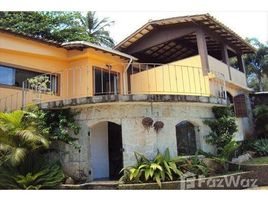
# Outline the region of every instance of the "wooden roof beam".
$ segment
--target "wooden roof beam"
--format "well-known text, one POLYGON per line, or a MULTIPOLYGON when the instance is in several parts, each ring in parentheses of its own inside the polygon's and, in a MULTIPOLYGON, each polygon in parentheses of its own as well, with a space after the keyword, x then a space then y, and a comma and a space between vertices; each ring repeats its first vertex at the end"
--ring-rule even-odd
POLYGON ((159 28, 157 31, 154 31, 144 36, 132 45, 131 45, 127 48, 123 51, 129 54, 132 54, 143 51, 153 46, 173 40, 184 36, 196 31, 196 27, 192 25, 187 25, 183 24, 185 25, 180 25, 176 26, 159 28))

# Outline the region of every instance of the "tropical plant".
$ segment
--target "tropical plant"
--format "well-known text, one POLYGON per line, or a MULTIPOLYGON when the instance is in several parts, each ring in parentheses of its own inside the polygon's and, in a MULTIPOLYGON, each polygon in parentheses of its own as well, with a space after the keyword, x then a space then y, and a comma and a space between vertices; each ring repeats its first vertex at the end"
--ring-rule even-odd
POLYGON ((215 161, 222 166, 225 171, 228 171, 229 163, 233 157, 236 151, 240 146, 240 144, 236 141, 232 139, 231 141, 224 146, 221 152, 215 155, 210 153, 205 152, 201 150, 200 149, 198 153, 199 153, 203 155, 208 158, 210 158, 215 161))
POLYGON ((28 121, 26 123, 25 118, 26 112, 19 110, 11 113, 0 113, 0 153, 2 162, 10 162, 14 166, 20 164, 29 152, 33 152, 43 148, 49 148, 49 142, 46 137, 41 134, 38 130, 35 123, 28 121))
POLYGON ((74 136, 78 134, 80 129, 79 124, 74 120, 75 113, 70 110, 71 109, 48 110, 42 110, 40 109, 36 106, 30 106, 25 109, 28 111, 27 119, 34 122, 39 131, 51 141, 59 141, 72 145, 75 149, 80 149, 80 145, 76 143, 77 139, 70 134, 74 133, 74 136))
POLYGON ((249 142, 248 146, 250 150, 252 150, 256 152, 258 156, 268 156, 268 139, 256 139, 258 140, 253 140, 249 142))
POLYGON ((151 161, 143 155, 136 152, 134 153, 137 163, 135 166, 126 167, 120 171, 125 173, 119 180, 128 183, 135 183, 152 182, 156 182, 161 188, 161 182, 166 181, 178 180, 187 172, 191 172, 196 174, 202 174, 207 175, 208 170, 204 163, 196 157, 192 159, 193 158, 187 158, 178 156, 171 158, 170 154, 169 149, 166 149, 163 155, 159 151, 157 154, 151 161))
POLYGON ((205 163, 198 157, 198 152, 196 152, 195 156, 192 156, 187 159, 180 160, 184 162, 180 162, 176 164, 179 166, 179 167, 184 173, 188 171, 196 175, 200 175, 207 176, 209 174, 209 170, 205 163))
POLYGON ((114 46, 114 42, 112 38, 110 36, 109 31, 107 31, 107 28, 111 26, 114 22, 115 21, 110 21, 109 18, 104 18, 99 20, 96 16, 96 12, 92 11, 88 11, 84 17, 84 15, 80 15, 80 20, 85 29, 85 33, 91 38, 91 42, 92 42, 99 45, 104 45, 109 47, 113 47, 114 46))
POLYGON ((237 130, 237 126, 230 107, 213 107, 212 112, 214 113, 215 119, 208 120, 204 120, 204 122, 203 123, 210 127, 211 131, 205 138, 206 138, 206 142, 209 144, 215 145, 218 154, 221 154, 224 149, 225 146, 229 144, 232 140, 234 134, 237 130))
POLYGON ((30 35, 34 36, 38 38, 52 40, 59 42, 80 41, 85 41, 92 42, 99 45, 109 46, 110 47, 114 45, 114 41, 110 36, 108 28, 114 23, 107 18, 98 19, 95 12, 87 12, 86 14, 79 12, 60 12, 50 11, 48 12, 0 12, 0 28, 7 28, 13 31, 30 35))
POLYGON ((266 105, 257 105, 253 111, 255 120, 255 127, 256 135, 260 138, 267 138, 268 136, 268 106, 266 105))
POLYGON ((245 63, 247 70, 247 74, 249 82, 250 83, 254 80, 256 79, 258 83, 257 87, 254 89, 261 91, 263 91, 264 87, 263 82, 263 78, 268 75, 268 46, 264 44, 263 44, 255 38, 251 38, 253 39, 248 39, 249 42, 257 48, 257 52, 254 54, 249 54, 245 56, 245 63))
POLYGON ((0 189, 51 189, 55 188, 63 181, 64 177, 63 170, 62 172, 61 165, 57 162, 49 163, 49 161, 44 159, 40 154, 41 157, 33 159, 29 157, 31 160, 30 164, 26 161, 18 167, 14 167, 8 164, 3 164, 5 165, 0 166, 0 189))

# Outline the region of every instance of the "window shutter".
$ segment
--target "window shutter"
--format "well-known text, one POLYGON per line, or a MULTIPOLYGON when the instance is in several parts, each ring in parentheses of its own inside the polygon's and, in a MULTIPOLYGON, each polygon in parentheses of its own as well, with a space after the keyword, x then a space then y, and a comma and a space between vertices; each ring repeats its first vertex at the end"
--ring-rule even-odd
POLYGON ((234 100, 234 104, 235 112, 236 117, 245 117, 249 116, 247 114, 246 96, 244 94, 240 94, 240 95, 235 96, 233 100, 234 100))

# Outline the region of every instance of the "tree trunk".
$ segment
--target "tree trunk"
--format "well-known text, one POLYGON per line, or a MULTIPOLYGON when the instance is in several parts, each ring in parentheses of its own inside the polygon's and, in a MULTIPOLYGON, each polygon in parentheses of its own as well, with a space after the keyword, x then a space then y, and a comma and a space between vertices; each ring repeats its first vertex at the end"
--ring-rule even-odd
POLYGON ((259 78, 259 91, 262 92, 263 92, 263 90, 262 79, 260 75, 259 78))

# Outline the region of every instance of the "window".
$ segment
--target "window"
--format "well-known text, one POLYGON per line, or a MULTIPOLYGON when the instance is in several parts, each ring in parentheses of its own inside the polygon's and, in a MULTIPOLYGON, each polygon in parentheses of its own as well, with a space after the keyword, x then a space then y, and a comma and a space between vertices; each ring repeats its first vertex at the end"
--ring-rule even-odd
MULTIPOLYGON (((36 77, 42 75, 42 73, 32 71, 28 70, 20 69, 12 67, 1 65, 0 66, 0 84, 11 86, 22 87, 25 80, 36 77)), ((59 74, 47 74, 49 75, 45 75, 49 81, 47 84, 47 88, 55 94, 59 94, 59 74)), ((32 89, 29 84, 25 84, 28 89, 32 89)))
POLYGON ((246 97, 244 94, 239 94, 241 95, 238 95, 233 98, 234 104, 235 113, 236 117, 246 117, 248 116, 247 112, 246 97))
POLYGON ((0 84, 2 84, 12 86, 22 87, 22 84, 26 79, 34 77, 40 75, 41 73, 31 71, 27 70, 19 69, 11 67, 0 65, 0 84))
POLYGON ((118 72, 114 72, 110 70, 102 69, 103 68, 94 67, 94 94, 97 95, 114 94, 118 94, 119 92, 119 74, 118 72))
POLYGON ((196 144, 196 138, 195 129, 194 125, 187 121, 183 121, 176 125, 176 133, 177 145, 177 149, 178 155, 191 155, 195 154, 197 149, 196 144))
POLYGON ((2 66, 0 66, 0 84, 9 85, 14 85, 15 83, 15 70, 11 68, 2 66))

